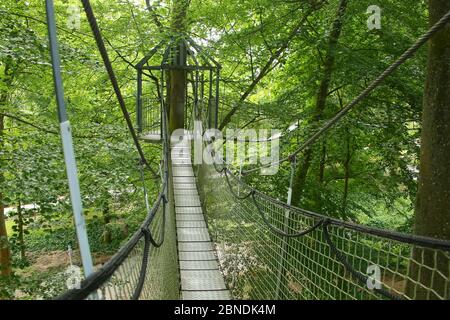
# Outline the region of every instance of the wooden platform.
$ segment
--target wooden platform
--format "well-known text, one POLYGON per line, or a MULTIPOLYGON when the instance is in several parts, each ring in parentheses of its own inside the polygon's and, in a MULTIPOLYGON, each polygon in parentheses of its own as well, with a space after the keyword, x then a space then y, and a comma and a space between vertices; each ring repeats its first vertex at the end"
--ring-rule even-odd
POLYGON ((191 165, 190 146, 186 141, 172 146, 171 152, 172 164, 173 189, 174 195, 176 218, 180 276, 181 280, 181 298, 184 300, 226 300, 230 299, 230 295, 227 289, 215 255, 203 213, 196 185, 195 176, 191 165))

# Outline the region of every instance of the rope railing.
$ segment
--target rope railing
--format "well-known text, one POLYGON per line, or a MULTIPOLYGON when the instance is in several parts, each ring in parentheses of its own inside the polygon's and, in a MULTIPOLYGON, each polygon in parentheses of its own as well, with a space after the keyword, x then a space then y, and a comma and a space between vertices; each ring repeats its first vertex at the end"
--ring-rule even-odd
POLYGON ((226 169, 216 170, 213 165, 202 165, 199 186, 208 217, 208 225, 215 242, 220 262, 228 285, 234 298, 239 299, 441 299, 450 299, 450 242, 441 240, 373 228, 343 221, 291 206, 251 188, 226 169))

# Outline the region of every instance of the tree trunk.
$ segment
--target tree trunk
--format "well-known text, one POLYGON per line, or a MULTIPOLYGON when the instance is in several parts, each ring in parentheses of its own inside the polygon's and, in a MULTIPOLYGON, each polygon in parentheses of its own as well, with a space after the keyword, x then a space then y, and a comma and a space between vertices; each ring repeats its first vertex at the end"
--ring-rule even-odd
POLYGON ((320 162, 319 165, 319 169, 318 182, 321 184, 323 184, 324 180, 325 171, 327 155, 326 141, 324 141, 322 145, 321 156, 320 162))
MULTIPOLYGON (((11 257, 6 226, 6 218, 4 212, 5 204, 3 203, 4 199, 3 188, 5 184, 5 179, 2 171, 0 171, 0 276, 8 276, 12 273, 11 264, 11 257)), ((8 88, 12 85, 13 74, 11 66, 9 63, 5 63, 4 72, 2 80, 4 86, 0 95, 0 112, 4 111, 8 98, 8 88)), ((4 146, 4 139, 3 139, 5 127, 5 117, 0 113, 0 169, 5 167, 2 153, 4 146)))
POLYGON ((103 242, 106 244, 110 244, 112 241, 112 235, 109 224, 111 221, 111 217, 108 203, 106 202, 103 206, 103 219, 104 225, 103 242))
POLYGON ((18 223, 17 225, 18 229, 18 238, 20 250, 20 253, 22 261, 25 261, 26 257, 26 249, 24 239, 24 226, 23 213, 21 203, 19 200, 19 204, 17 208, 18 220, 17 219, 18 223))
POLYGON ((349 132, 347 128, 346 145, 346 157, 344 163, 344 189, 342 203, 342 217, 344 220, 347 219, 347 204, 349 188, 350 170, 351 169, 350 164, 352 156, 351 147, 351 140, 349 132))
MULTIPOLYGON (((348 0, 341 0, 339 6, 336 17, 333 23, 329 39, 328 47, 323 69, 323 77, 318 91, 314 113, 312 121, 313 124, 318 123, 322 118, 325 110, 328 93, 332 75, 335 63, 336 49, 342 29, 344 16, 347 8, 348 0)), ((307 177, 313 157, 313 149, 309 148, 304 153, 304 160, 298 170, 297 170, 293 186, 292 201, 293 205, 299 205, 301 200, 307 177)))
POLYGON ((172 25, 172 31, 177 40, 175 42, 173 49, 173 57, 172 66, 177 68, 169 70, 169 86, 168 90, 169 96, 169 129, 171 133, 177 129, 181 129, 184 128, 184 120, 185 114, 187 74, 185 69, 187 52, 184 42, 184 36, 186 32, 186 16, 190 0, 174 0, 172 4, 173 8, 172 25))
MULTIPOLYGON (((423 110, 420 161, 420 173, 415 215, 414 232, 419 235, 450 240, 450 101, 450 24, 443 29, 429 42, 428 55, 427 77, 425 87, 423 110)), ((449 291, 445 292, 445 282, 443 277, 433 270, 438 270, 448 277, 449 265, 449 259, 444 254, 416 247, 413 251, 413 260, 410 264, 410 277, 415 281, 409 281, 407 288, 408 295, 413 298, 420 299, 450 298, 449 291), (437 294, 431 293, 430 289, 434 290, 437 294)), ((446 0, 429 0, 430 25, 434 24, 446 13, 450 10, 450 2, 446 0)))

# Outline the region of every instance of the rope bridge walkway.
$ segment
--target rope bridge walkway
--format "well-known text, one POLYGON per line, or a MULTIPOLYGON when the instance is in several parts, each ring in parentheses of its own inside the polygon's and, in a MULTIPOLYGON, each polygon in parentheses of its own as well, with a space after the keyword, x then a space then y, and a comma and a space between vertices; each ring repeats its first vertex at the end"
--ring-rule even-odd
MULTIPOLYGON (((450 242, 367 227, 335 219, 294 207, 255 190, 235 175, 232 168, 222 164, 192 165, 190 133, 181 140, 173 141, 169 140, 167 108, 163 92, 167 92, 165 74, 169 65, 169 53, 173 51, 173 38, 165 51, 161 65, 157 67, 148 66, 148 62, 163 43, 159 45, 136 66, 138 73, 137 105, 138 131, 142 140, 158 141, 163 145, 159 174, 161 187, 154 203, 150 205, 145 184, 147 171, 155 178, 159 176, 146 159, 127 110, 89 0, 82 0, 92 30, 117 98, 140 158, 140 171, 147 210, 147 216, 141 226, 114 256, 103 266, 86 277, 79 288, 64 292, 58 299, 238 299, 450 299, 450 242), (160 71, 156 86, 159 107, 146 114, 142 111, 153 103, 143 103, 142 77, 145 70, 160 71)), ((208 128, 218 127, 218 90, 220 66, 212 59, 205 58, 201 49, 189 38, 183 45, 196 66, 185 67, 191 77, 189 84, 193 98, 186 103, 186 115, 190 112, 208 128), (196 54, 206 61, 206 66, 199 66, 196 54)), ((292 161, 337 123, 355 106, 365 98, 436 33, 450 21, 450 11, 353 101, 312 136, 297 151, 278 162, 292 161)), ((246 170, 251 173, 261 168, 246 170)), ((54 10, 48 5, 48 13, 54 10)))
POLYGON ((174 201, 176 217, 178 247, 181 290, 181 297, 185 300, 194 300, 198 299, 202 300, 215 299, 225 300, 230 299, 229 293, 223 279, 213 248, 203 213, 198 193, 193 169, 191 163, 191 154, 190 141, 184 140, 173 143, 171 155, 172 163, 172 172, 174 201))

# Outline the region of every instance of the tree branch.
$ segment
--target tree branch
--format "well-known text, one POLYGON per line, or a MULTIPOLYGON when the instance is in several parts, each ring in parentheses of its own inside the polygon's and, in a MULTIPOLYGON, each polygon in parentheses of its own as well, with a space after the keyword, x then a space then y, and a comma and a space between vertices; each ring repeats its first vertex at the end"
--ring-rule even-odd
POLYGON ((160 29, 158 30, 162 32, 164 28, 163 24, 161 23, 158 16, 150 3, 150 0, 146 0, 147 9, 150 13, 152 17, 154 24, 160 29))
POLYGON ((223 130, 224 127, 227 126, 231 119, 240 107, 244 101, 248 98, 255 88, 266 75, 272 70, 274 62, 279 59, 289 46, 291 42, 296 36, 308 17, 318 8, 314 8, 309 10, 303 18, 295 26, 291 31, 285 41, 281 45, 275 53, 271 56, 263 67, 258 75, 252 82, 247 89, 241 96, 239 100, 236 105, 232 108, 224 118, 219 126, 219 130, 223 130))
MULTIPOLYGON (((25 124, 45 133, 56 135, 60 135, 59 131, 47 129, 39 126, 33 123, 14 115, 7 113, 0 112, 0 115, 17 121, 25 124)), ((97 139, 102 138, 99 136, 94 136, 78 135, 74 135, 74 138, 87 139, 97 139)))

